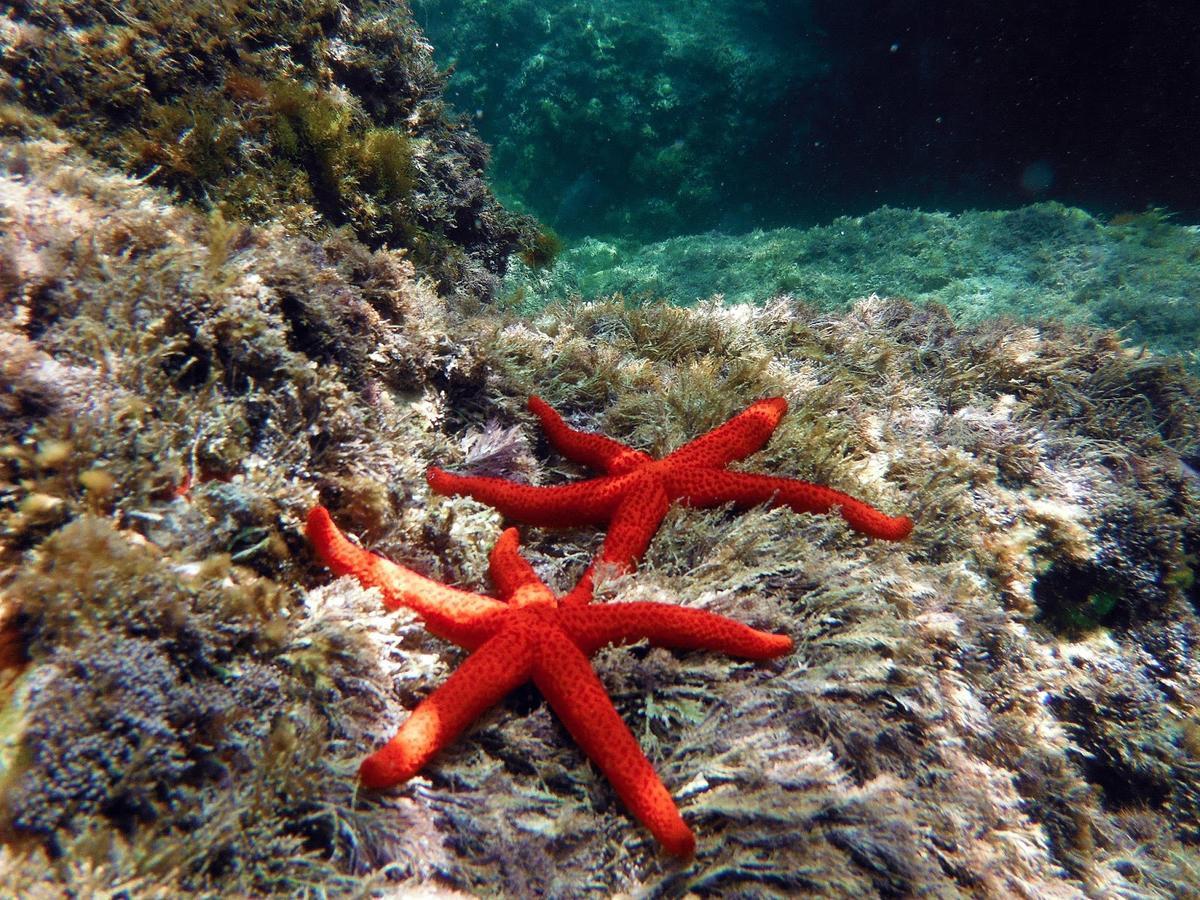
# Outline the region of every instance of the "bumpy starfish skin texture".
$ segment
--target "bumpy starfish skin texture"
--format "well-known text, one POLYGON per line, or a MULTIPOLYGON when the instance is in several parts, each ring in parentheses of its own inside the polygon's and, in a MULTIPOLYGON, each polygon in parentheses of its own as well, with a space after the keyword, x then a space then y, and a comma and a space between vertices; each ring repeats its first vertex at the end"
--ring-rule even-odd
MULTIPOLYGON (((822 485, 796 479, 730 471, 724 467, 757 451, 767 442, 787 410, 787 400, 778 397, 758 401, 727 422, 659 460, 602 435, 571 429, 556 411, 538 397, 530 397, 528 407, 540 420, 551 443, 568 458, 607 473, 603 476, 562 486, 531 486, 491 477, 458 476, 432 466, 426 474, 431 488, 440 494, 467 495, 496 508, 507 517, 539 526, 558 527, 608 523, 609 529, 597 561, 627 571, 644 553, 673 501, 702 508, 731 502, 743 508, 759 504, 784 505, 801 512, 826 513, 836 507, 849 526, 871 537, 899 541, 910 535, 914 524, 909 516, 889 516, 847 494, 822 485)), ((592 577, 590 568, 574 591, 563 600, 568 605, 590 601, 592 577)))
POLYGON ((694 853, 695 839, 666 789, 612 703, 587 659, 605 645, 629 643, 644 639, 659 647, 713 650, 760 661, 791 652, 791 638, 759 631, 732 620, 704 611, 651 602, 564 607, 519 554, 517 530, 506 529, 491 552, 490 574, 502 601, 439 584, 352 544, 336 527, 325 509, 317 506, 307 517, 307 536, 318 554, 336 575, 352 574, 363 586, 380 588, 387 608, 407 607, 418 613, 432 632, 472 651, 467 660, 410 715, 394 738, 360 765, 360 779, 369 788, 387 787, 408 779, 490 707, 523 682, 532 680, 574 739, 609 780, 624 803, 670 854, 686 857, 694 853))

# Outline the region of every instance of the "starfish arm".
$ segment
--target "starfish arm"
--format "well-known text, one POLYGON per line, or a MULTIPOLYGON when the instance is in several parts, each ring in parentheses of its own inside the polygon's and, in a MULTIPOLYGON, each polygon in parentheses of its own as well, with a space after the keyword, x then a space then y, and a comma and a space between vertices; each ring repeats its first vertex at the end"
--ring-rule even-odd
POLYGON ((645 825, 668 852, 675 856, 688 857, 694 853, 695 837, 683 820, 671 797, 631 733, 614 708, 603 685, 592 669, 586 656, 558 628, 547 628, 538 637, 540 652, 533 668, 533 680, 574 739, 612 784, 618 796, 633 815, 645 825))
POLYGON ((621 477, 605 476, 574 484, 554 486, 537 486, 520 484, 498 478, 456 475, 432 466, 427 473, 428 482, 436 493, 447 495, 467 495, 494 507, 505 516, 535 525, 550 527, 567 527, 584 524, 606 523, 621 500, 625 484, 621 477))
MULTIPOLYGON (((650 476, 628 491, 613 515, 597 563, 606 563, 624 571, 631 569, 644 554, 667 512, 670 502, 660 478, 650 476)), ((593 579, 595 563, 586 570, 575 588, 561 599, 561 606, 573 606, 589 604, 593 595, 593 579)))
POLYGON ((508 602, 510 609, 534 606, 553 608, 557 605, 557 599, 553 592, 539 579, 529 562, 519 554, 519 539, 517 529, 509 528, 504 531, 494 546, 489 558, 489 573, 499 595, 508 602))
POLYGON ((695 506, 709 506, 732 502, 744 507, 769 502, 772 506, 785 505, 799 512, 826 513, 837 506, 842 516, 851 528, 874 538, 896 541, 906 539, 913 529, 913 520, 907 516, 889 516, 850 495, 825 486, 801 480, 711 469, 683 469, 668 473, 668 490, 687 504, 695 506))
POLYGON ((382 748, 366 758, 360 766, 359 775, 364 785, 371 788, 387 787, 411 778, 440 750, 453 741, 483 713, 531 675, 535 650, 526 631, 502 630, 481 645, 446 681, 416 707, 395 736, 382 748))
POLYGON ((745 410, 720 426, 684 445, 664 458, 663 462, 675 466, 723 467, 733 461, 742 459, 760 449, 769 439, 787 410, 787 401, 781 397, 759 400, 745 410))
POLYGON ((519 554, 519 535, 516 528, 508 528, 499 537, 489 556, 489 574, 497 593, 504 598, 509 598, 521 588, 541 584, 530 563, 519 554))
POLYGON ((543 429, 551 443, 559 452, 573 461, 613 474, 620 474, 652 461, 651 457, 620 442, 602 435, 571 428, 553 408, 539 397, 531 396, 528 401, 528 407, 539 419, 543 429))
POLYGON ((648 478, 627 492, 612 517, 598 560, 624 568, 632 566, 643 556, 668 511, 670 501, 660 478, 648 478))
POLYGON ((476 647, 487 634, 487 618, 507 608, 499 601, 437 583, 351 543, 334 523, 325 507, 317 506, 307 516, 306 534, 318 556, 337 575, 353 575, 365 588, 378 587, 381 591, 387 609, 410 608, 424 619, 431 631, 468 648, 476 647))
POLYGON ((576 645, 588 656, 607 644, 626 644, 645 639, 655 646, 676 649, 695 649, 716 651, 747 659, 764 660, 791 652, 795 645, 790 637, 757 630, 734 620, 707 611, 652 602, 634 602, 600 605, 578 610, 565 610, 560 613, 562 625, 576 645))

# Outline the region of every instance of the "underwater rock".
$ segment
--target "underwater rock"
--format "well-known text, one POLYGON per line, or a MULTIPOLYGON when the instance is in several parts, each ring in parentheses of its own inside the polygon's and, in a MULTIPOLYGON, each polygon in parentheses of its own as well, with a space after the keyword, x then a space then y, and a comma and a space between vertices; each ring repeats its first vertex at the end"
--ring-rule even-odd
POLYGON ((731 302, 761 303, 785 293, 829 309, 844 309, 857 299, 874 293, 945 305, 959 321, 976 322, 1003 315, 1026 320, 1052 319, 1118 329, 1131 341, 1163 354, 1180 354, 1197 366, 1196 346, 1200 345, 1200 308, 1188 299, 1200 295, 1200 281, 1194 261, 1200 253, 1200 228, 1175 222, 1161 209, 1117 217, 1107 223, 1080 209, 1053 203, 1039 203, 1013 210, 948 213, 883 207, 861 216, 842 216, 823 226, 688 235, 640 244, 589 237, 562 253, 552 267, 537 272, 518 266, 506 277, 507 294, 520 294, 525 309, 576 296, 592 300, 618 292, 630 298, 653 298, 687 306, 718 294, 731 302))
POLYGON ((296 0, 264 6, 215 7, 204 3, 168 5, 140 0, 112 8, 81 0, 57 0, 47 3, 13 5, 0 12, 0 122, 5 132, 68 139, 146 183, 165 186, 203 210, 220 210, 226 218, 261 225, 278 222, 289 235, 327 236, 344 226, 369 247, 402 249, 443 295, 489 302, 512 254, 540 238, 536 221, 505 209, 495 200, 483 177, 489 151, 468 126, 448 115, 442 96, 445 78, 432 61, 432 51, 403 2, 296 0))
MULTIPOLYGON (((957 321, 942 307, 871 296, 835 312, 778 296, 758 305, 706 301, 689 308, 615 300, 548 306, 524 317, 498 307, 453 313, 401 252, 372 248, 342 230, 314 238, 203 214, 59 141, 6 139, 0 147, 0 348, 0 395, 13 413, 0 430, 0 590, 16 605, 25 672, 0 688, 0 791, 6 810, 0 893, 109 891, 278 895, 434 890, 516 895, 783 891, 827 895, 1187 893, 1200 869, 1194 846, 1200 773, 1196 483, 1182 468, 1200 446, 1200 389, 1179 360, 1126 348, 1115 333, 1057 322, 957 321), (518 691, 504 702, 523 714, 486 717, 397 794, 360 791, 354 772, 458 662, 453 651, 346 579, 330 582, 299 532, 304 514, 320 501, 367 546, 431 578, 479 591, 501 518, 476 500, 431 497, 423 476, 430 463, 461 470, 468 460, 545 485, 580 474, 536 441, 524 404, 537 392, 575 428, 601 432, 658 457, 763 397, 786 396, 790 413, 748 467, 820 482, 914 517, 915 531, 901 545, 867 541, 837 518, 775 510, 671 509, 634 575, 600 574, 597 602, 646 601, 689 605, 791 636, 798 650, 771 667, 642 647, 605 649, 594 657, 599 677, 699 839, 696 859, 682 867, 662 859, 536 698, 518 691)), ((599 547, 597 531, 525 529, 522 544, 540 578, 559 589, 572 585, 599 547)))

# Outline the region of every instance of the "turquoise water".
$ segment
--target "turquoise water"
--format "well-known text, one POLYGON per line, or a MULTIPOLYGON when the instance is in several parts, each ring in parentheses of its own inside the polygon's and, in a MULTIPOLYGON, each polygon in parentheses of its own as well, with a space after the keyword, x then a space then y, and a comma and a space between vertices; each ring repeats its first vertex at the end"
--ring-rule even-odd
POLYGON ((448 97, 492 145, 494 182, 505 197, 524 203, 563 234, 663 238, 683 233, 816 224, 888 205, 954 211, 1055 200, 1104 216, 1162 206, 1194 219, 1200 205, 1197 165, 1188 147, 1200 121, 1194 48, 1200 18, 1181 4, 1151 4, 1108 11, 1091 2, 925 3, 813 0, 809 2, 504 0, 415 0, 413 10, 442 64, 455 66, 448 97))
POLYGON ((1199 322, 1191 279, 1200 188, 1192 146, 1200 117, 1200 92, 1191 49, 1199 32, 1196 14, 1167 3, 1099 15, 1091 3, 940 4, 837 2, 588 2, 415 0, 414 12, 442 65, 454 67, 447 96, 492 146, 491 181, 504 203, 533 213, 563 236, 570 250, 550 274, 518 272, 516 281, 533 301, 616 289, 687 303, 713 293, 759 300, 772 291, 790 290, 823 303, 843 303, 869 290, 939 300, 976 317, 995 312, 1063 318, 1122 328, 1130 338, 1169 351, 1194 351, 1199 322), (1064 233, 1051 214, 1032 213, 1046 228, 1012 228, 1004 217, 951 220, 921 215, 1014 210, 1046 201, 1072 209, 1064 233), (863 216, 875 233, 873 246, 837 239, 838 250, 813 250, 830 239, 831 223, 863 216), (814 285, 802 272, 817 265, 837 284, 814 285), (946 228, 954 230, 955 260, 945 260, 946 228), (926 265, 925 278, 885 276, 926 265))

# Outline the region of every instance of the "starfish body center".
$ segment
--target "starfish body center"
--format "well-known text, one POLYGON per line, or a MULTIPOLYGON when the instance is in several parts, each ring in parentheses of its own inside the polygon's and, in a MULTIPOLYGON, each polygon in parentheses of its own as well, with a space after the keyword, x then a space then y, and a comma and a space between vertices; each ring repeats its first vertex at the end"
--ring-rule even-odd
POLYGON ((546 609, 553 610, 557 608, 558 602, 553 592, 543 584, 525 584, 516 589, 509 600, 509 606, 516 609, 531 610, 546 609))

